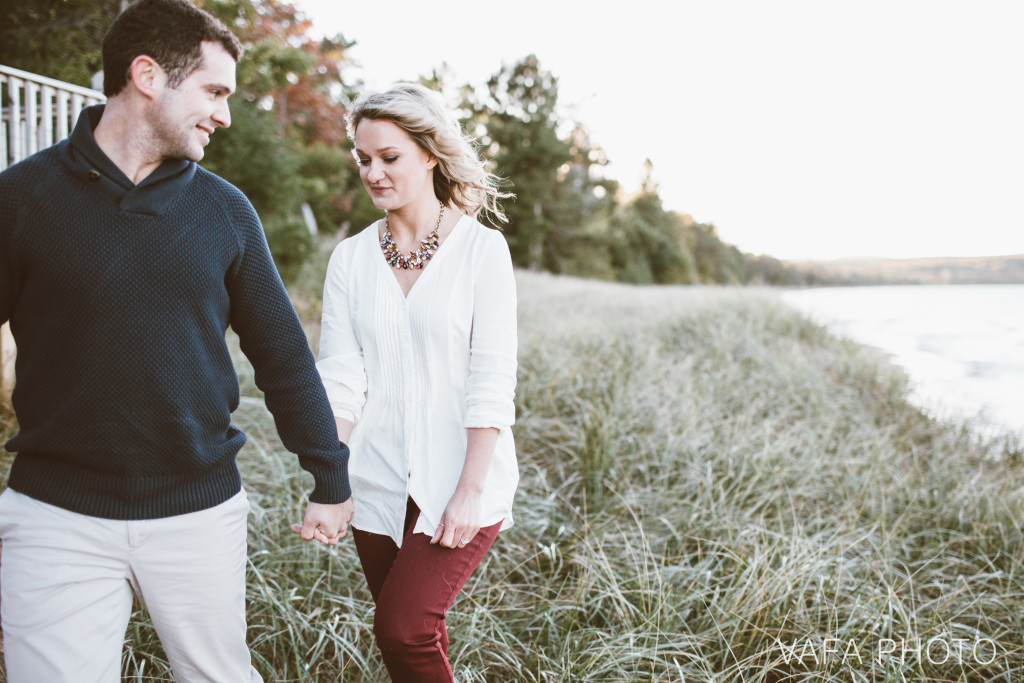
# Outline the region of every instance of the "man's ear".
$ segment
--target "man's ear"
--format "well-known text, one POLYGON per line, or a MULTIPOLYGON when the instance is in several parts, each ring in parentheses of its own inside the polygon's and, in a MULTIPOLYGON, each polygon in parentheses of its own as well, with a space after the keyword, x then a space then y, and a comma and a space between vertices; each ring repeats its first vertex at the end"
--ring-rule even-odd
POLYGON ((166 84, 166 73, 156 60, 145 54, 135 57, 129 68, 129 81, 140 93, 150 98, 154 98, 166 84))

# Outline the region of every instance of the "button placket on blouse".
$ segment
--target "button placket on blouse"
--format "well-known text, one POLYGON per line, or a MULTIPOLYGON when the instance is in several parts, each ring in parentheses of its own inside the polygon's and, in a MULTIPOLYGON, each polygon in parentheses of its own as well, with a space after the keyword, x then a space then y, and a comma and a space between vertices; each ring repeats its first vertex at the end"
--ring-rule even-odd
POLYGON ((406 486, 408 495, 409 481, 412 477, 410 452, 414 440, 416 416, 416 398, 418 391, 418 370, 415 364, 415 357, 411 327, 411 310, 407 297, 404 301, 400 323, 403 375, 402 379, 404 416, 403 425, 403 467, 406 473, 406 486))

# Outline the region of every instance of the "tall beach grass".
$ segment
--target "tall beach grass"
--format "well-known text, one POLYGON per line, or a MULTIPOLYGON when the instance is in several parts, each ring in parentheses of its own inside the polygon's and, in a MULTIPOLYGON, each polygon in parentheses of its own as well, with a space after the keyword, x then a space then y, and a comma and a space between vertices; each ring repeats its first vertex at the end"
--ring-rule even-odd
MULTIPOLYGON (((981 436, 967 424, 935 422, 906 402, 907 379, 870 350, 835 338, 782 304, 772 290, 625 286, 519 272, 520 356, 516 435, 522 474, 513 527, 502 534, 449 613, 450 652, 459 681, 764 681, 1024 681, 1024 566, 1021 555, 1024 477, 1019 441, 981 436)), ((237 357, 245 398, 234 420, 250 437, 238 460, 250 495, 249 636, 256 666, 268 681, 387 681, 376 656, 371 629, 373 608, 349 539, 336 548, 302 544, 287 528, 301 517, 310 480, 280 445, 244 358, 237 357)), ((130 633, 124 663, 125 681, 171 681, 163 653, 144 613, 130 633)), ((318 299, 309 287, 295 298, 316 347, 318 299)))

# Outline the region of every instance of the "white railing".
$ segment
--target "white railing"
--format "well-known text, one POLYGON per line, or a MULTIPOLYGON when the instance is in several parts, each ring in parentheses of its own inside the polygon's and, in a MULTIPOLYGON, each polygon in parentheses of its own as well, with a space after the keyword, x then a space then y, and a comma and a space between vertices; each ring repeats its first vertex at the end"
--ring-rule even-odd
POLYGON ((3 103, 2 125, 0 129, 0 170, 68 136, 76 121, 82 108, 106 100, 101 92, 51 79, 8 67, 0 64, 0 99, 3 103))
MULTIPOLYGON (((101 92, 51 79, 9 67, 0 65, 0 102, 2 106, 2 120, 0 124, 0 171, 68 136, 83 108, 106 100, 101 92)), ((15 349, 8 325, 3 325, 0 329, 0 400, 5 400, 13 386, 15 349)))

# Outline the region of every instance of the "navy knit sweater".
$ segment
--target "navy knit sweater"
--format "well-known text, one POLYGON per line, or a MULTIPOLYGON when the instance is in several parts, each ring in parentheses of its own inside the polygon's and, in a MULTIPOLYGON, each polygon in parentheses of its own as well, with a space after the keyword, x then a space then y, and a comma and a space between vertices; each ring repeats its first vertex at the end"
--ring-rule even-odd
POLYGON ((16 454, 8 486, 36 499, 80 513, 112 519, 148 519, 188 513, 217 505, 240 491, 241 481, 235 458, 246 437, 229 420, 240 399, 238 381, 224 337, 229 324, 238 334, 284 444, 314 476, 313 503, 337 503, 348 499, 347 446, 339 443, 332 413, 301 326, 272 261, 260 223, 249 201, 234 186, 188 161, 167 161, 136 187, 96 145, 92 131, 104 111, 101 105, 84 110, 70 138, 0 173, 0 323, 9 320, 17 344, 16 383, 12 398, 21 431, 5 447, 16 454))

